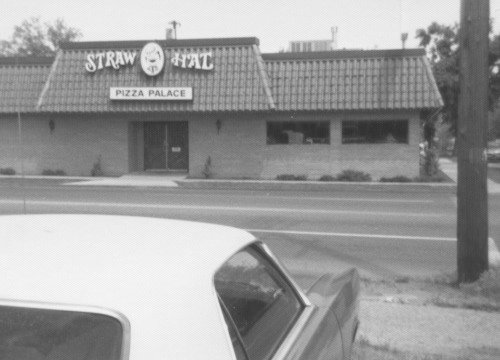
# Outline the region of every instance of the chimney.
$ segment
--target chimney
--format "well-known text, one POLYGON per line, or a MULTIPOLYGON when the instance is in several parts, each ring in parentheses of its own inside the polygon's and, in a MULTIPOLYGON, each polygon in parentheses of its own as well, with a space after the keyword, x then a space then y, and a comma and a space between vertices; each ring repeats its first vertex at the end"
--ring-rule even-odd
POLYGON ((337 38, 338 32, 338 28, 337 26, 333 26, 332 28, 331 26, 332 42, 332 49, 330 50, 336 50, 338 46, 337 38))
POLYGON ((166 40, 172 40, 173 38, 173 29, 171 28, 167 28, 166 31, 166 40))

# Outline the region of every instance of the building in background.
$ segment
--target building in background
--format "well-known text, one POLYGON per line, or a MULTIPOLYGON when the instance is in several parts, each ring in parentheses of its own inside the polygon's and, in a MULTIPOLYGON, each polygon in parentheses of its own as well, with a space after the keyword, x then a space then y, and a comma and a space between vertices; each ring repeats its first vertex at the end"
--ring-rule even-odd
POLYGON ((331 34, 332 38, 327 40, 316 40, 294 41, 290 41, 288 52, 308 52, 331 51, 336 50, 338 46, 337 37, 338 31, 338 27, 331 27, 331 34))

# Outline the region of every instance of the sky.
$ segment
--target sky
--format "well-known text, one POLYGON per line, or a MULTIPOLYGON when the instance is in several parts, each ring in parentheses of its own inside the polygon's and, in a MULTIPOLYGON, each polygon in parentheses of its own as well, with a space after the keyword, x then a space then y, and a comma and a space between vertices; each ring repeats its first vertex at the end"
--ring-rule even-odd
MULTIPOLYGON (((290 40, 316 40, 331 39, 331 26, 338 26, 338 48, 359 49, 401 48, 400 34, 405 32, 409 34, 406 46, 410 48, 419 46, 414 34, 418 28, 425 28, 433 21, 449 25, 459 22, 460 0, 269 0, 91 0, 0 0, 0 39, 9 39, 14 27, 29 17, 40 16, 43 22, 63 18, 67 24, 81 30, 83 34, 81 41, 125 40, 150 40, 163 39, 169 22, 173 20, 179 21, 178 38, 204 38, 254 36, 259 37, 261 52, 277 52, 288 47, 290 40)), ((494 33, 500 33, 500 0, 490 0, 490 14, 494 21, 494 33)))

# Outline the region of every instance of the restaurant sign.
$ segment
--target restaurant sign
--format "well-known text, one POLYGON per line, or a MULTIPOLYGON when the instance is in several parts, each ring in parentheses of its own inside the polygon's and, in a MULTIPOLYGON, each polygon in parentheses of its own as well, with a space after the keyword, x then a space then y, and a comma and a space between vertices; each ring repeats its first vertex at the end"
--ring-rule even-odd
POLYGON ((110 100, 154 100, 177 101, 193 100, 193 93, 191 87, 110 87, 110 100))
POLYGON ((138 54, 134 51, 108 51, 106 52, 92 53, 87 55, 87 61, 85 65, 85 68, 88 72, 93 73, 97 70, 101 70, 105 67, 110 67, 118 70, 120 67, 128 65, 134 65, 135 59, 138 54))
MULTIPOLYGON (((87 55, 85 66, 86 71, 92 73, 105 68, 112 68, 116 70, 128 65, 133 66, 138 55, 136 51, 106 51, 104 52, 92 53, 87 55)), ((154 42, 150 42, 144 46, 139 55, 141 68, 146 75, 151 76, 156 76, 161 73, 166 63, 164 51, 160 45, 154 42)), ((186 69, 192 69, 209 71, 214 69, 213 57, 212 52, 194 53, 180 53, 176 52, 170 60, 171 64, 175 67, 186 69)))

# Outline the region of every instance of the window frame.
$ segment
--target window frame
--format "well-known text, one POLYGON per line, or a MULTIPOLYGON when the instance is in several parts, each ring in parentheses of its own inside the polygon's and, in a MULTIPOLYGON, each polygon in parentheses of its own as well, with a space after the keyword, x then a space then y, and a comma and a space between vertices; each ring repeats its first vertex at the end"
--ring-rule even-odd
MULTIPOLYGON (((285 359, 289 349, 291 348, 295 341, 300 335, 302 330, 306 325, 309 319, 313 314, 315 307, 310 301, 298 285, 283 266, 280 261, 276 258, 267 245, 260 241, 256 241, 245 246, 237 251, 227 259, 224 263, 237 253, 246 249, 250 248, 257 252, 274 270, 290 288, 301 305, 301 311, 295 317, 293 321, 288 328, 286 332, 283 333, 278 342, 278 345, 269 359, 278 360, 285 359)), ((240 341, 241 336, 236 328, 234 321, 231 317, 225 305, 220 298, 215 286, 215 275, 222 265, 214 273, 212 284, 219 304, 218 304, 224 324, 228 327, 232 326, 232 330, 237 334, 240 341), (230 318, 231 324, 226 323, 225 317, 230 318)), ((229 328, 227 332, 227 337, 234 354, 236 354, 231 340, 229 328)), ((246 355, 248 356, 244 344, 240 342, 246 355)))
POLYGON ((344 145, 385 145, 389 144, 394 145, 409 145, 410 141, 410 119, 406 118, 400 118, 396 119, 342 119, 341 122, 340 137, 341 135, 341 144, 344 145), (405 141, 401 142, 345 142, 344 137, 344 123, 357 123, 364 122, 368 123, 399 122, 406 124, 406 137, 405 141))
POLYGON ((318 145, 321 146, 330 146, 332 142, 331 129, 331 120, 292 120, 294 121, 288 120, 266 120, 266 146, 314 146, 318 145), (290 123, 294 124, 303 123, 308 124, 317 123, 315 124, 325 123, 327 126, 327 142, 323 143, 291 143, 269 143, 269 124, 272 123, 276 124, 281 123, 290 123))
POLYGON ((107 316, 116 320, 119 322, 122 328, 122 338, 120 360, 128 360, 130 353, 131 331, 131 325, 129 320, 124 314, 112 309, 92 306, 76 305, 42 302, 36 302, 16 300, 6 300, 2 299, 0 302, 0 306, 43 310, 56 311, 78 312, 92 314, 107 316))

